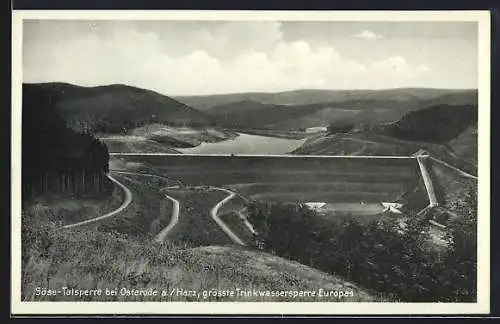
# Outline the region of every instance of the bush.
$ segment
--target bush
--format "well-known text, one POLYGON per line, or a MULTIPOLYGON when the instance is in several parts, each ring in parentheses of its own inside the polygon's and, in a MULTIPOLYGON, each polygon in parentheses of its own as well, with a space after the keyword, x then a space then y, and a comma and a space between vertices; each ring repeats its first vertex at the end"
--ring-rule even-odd
POLYGON ((407 221, 403 224, 397 220, 377 220, 367 223, 360 223, 353 216, 337 218, 333 221, 317 215, 307 207, 253 202, 248 205, 249 221, 253 223, 260 236, 254 238, 254 244, 271 253, 312 266, 332 274, 338 274, 393 298, 406 302, 475 301, 476 241, 474 195, 464 202, 463 217, 450 226, 448 237, 451 243, 451 248, 443 254, 432 247, 428 229, 428 218, 421 218, 411 214, 406 215, 407 221))

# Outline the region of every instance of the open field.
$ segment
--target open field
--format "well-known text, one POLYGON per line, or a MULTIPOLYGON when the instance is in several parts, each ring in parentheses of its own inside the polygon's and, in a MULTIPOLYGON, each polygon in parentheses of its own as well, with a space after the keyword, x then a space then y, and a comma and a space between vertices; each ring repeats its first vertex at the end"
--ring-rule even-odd
POLYGON ((115 185, 109 195, 101 197, 96 196, 78 197, 71 195, 47 195, 38 197, 29 204, 24 211, 38 214, 39 221, 49 222, 53 222, 61 226, 68 225, 91 219, 113 211, 119 207, 122 203, 124 196, 122 189, 115 185))
POLYGON ((113 173, 113 176, 132 191, 133 199, 130 205, 119 215, 88 226, 104 231, 115 231, 136 237, 140 237, 151 238, 164 228, 169 223, 172 210, 172 204, 159 190, 171 183, 167 180, 127 174, 113 173))
POLYGON ((165 190, 164 192, 180 202, 180 211, 179 222, 172 230, 166 240, 173 241, 183 241, 192 246, 225 245, 232 244, 232 242, 215 222, 210 215, 210 211, 216 204, 228 195, 223 192, 208 189, 193 190, 195 189, 179 190, 165 190))

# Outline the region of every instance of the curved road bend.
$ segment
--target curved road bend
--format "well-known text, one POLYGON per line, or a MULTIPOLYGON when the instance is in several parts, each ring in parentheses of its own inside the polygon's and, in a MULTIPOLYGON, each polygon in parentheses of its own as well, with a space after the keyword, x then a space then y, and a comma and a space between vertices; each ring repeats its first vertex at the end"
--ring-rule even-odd
MULTIPOLYGON (((227 189, 215 187, 210 187, 215 190, 223 191, 229 194, 228 196, 213 207, 211 211, 211 215, 214 220, 225 233, 237 244, 245 246, 246 244, 235 234, 231 231, 223 221, 219 218, 217 214, 219 209, 228 201, 233 198, 238 194, 227 189)), ((169 224, 163 230, 159 232, 155 238, 155 241, 159 243, 164 241, 168 234, 179 221, 180 207, 179 201, 172 197, 165 195, 166 198, 172 201, 174 207, 171 220, 169 224)), ((113 170, 113 172, 120 174, 136 175, 141 176, 146 176, 169 180, 174 180, 163 176, 148 174, 113 170)), ((175 179, 179 186, 183 185, 182 181, 175 179)), ((245 200, 247 200, 244 197, 240 196, 245 200)))
MULTIPOLYGON (((178 200, 172 197, 165 194, 164 196, 171 201, 173 205, 173 209, 171 218, 169 224, 155 236, 154 240, 158 243, 163 242, 168 234, 179 221, 180 208, 180 204, 178 200)), ((172 179, 162 176, 150 174, 139 173, 120 171, 112 171, 119 174, 142 176, 157 178, 172 181, 172 179)), ((181 186, 182 182, 178 180, 174 180, 181 186)))
POLYGON ((243 214, 242 209, 236 212, 240 218, 244 223, 244 224, 247 228, 253 235, 257 235, 258 234, 255 230, 252 224, 248 221, 247 217, 243 214))
POLYGON ((155 236, 154 240, 158 243, 162 243, 165 239, 168 234, 177 223, 178 223, 179 219, 180 205, 178 200, 167 195, 165 195, 166 198, 170 200, 173 204, 173 210, 171 219, 168 225, 155 236))
POLYGON ((113 216, 119 213, 129 206, 132 201, 132 194, 130 190, 109 174, 105 174, 109 179, 115 183, 124 191, 125 195, 125 199, 121 206, 119 207, 115 210, 111 212, 104 215, 87 220, 72 224, 68 225, 62 226, 62 228, 71 228, 80 226, 88 224, 102 220, 113 216))
POLYGON ((236 196, 236 193, 224 188, 211 187, 212 189, 226 192, 229 195, 220 201, 213 207, 211 211, 211 215, 213 219, 232 241, 239 245, 246 246, 246 244, 233 232, 229 228, 218 216, 218 211, 223 205, 236 196))

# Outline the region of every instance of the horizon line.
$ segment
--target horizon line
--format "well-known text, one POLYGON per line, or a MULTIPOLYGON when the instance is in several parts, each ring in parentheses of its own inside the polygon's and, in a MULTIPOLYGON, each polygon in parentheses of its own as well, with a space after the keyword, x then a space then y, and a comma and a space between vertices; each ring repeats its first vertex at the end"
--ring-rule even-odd
POLYGON ((302 91, 328 91, 332 92, 339 91, 337 92, 348 91, 371 91, 375 92, 380 91, 403 90, 417 89, 424 90, 434 90, 457 91, 478 91, 479 87, 473 88, 457 88, 435 87, 429 87, 421 86, 417 87, 413 86, 403 86, 399 87, 375 89, 371 88, 353 88, 349 89, 345 88, 338 89, 326 88, 295 88, 287 90, 282 90, 266 91, 262 90, 258 91, 246 91, 235 92, 213 93, 183 94, 174 94, 161 92, 153 89, 124 83, 112 83, 96 85, 84 85, 63 81, 26 82, 22 81, 22 85, 60 84, 65 84, 85 88, 92 88, 112 86, 124 86, 151 91, 165 96, 174 97, 193 97, 216 96, 221 96, 245 94, 275 94, 302 91))

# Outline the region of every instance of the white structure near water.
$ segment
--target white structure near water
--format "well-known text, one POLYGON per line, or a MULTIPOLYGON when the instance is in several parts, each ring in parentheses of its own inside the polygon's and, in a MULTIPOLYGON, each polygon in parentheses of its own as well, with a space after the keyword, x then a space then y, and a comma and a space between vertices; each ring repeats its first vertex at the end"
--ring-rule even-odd
POLYGON ((306 133, 312 133, 321 132, 325 132, 327 131, 327 127, 325 126, 319 126, 315 127, 310 127, 306 129, 306 133))

